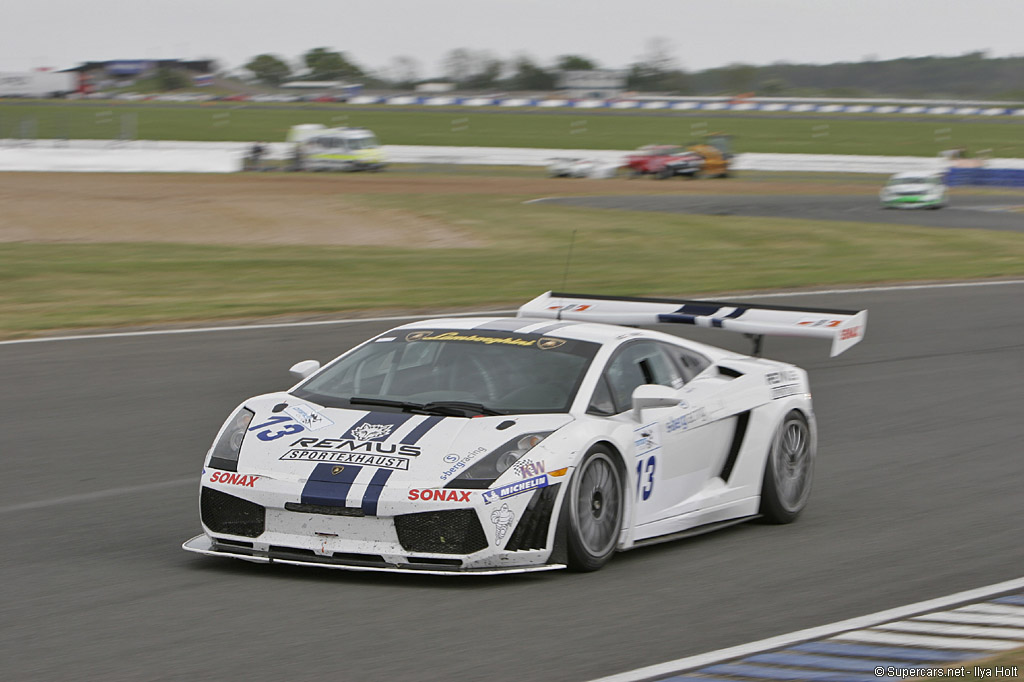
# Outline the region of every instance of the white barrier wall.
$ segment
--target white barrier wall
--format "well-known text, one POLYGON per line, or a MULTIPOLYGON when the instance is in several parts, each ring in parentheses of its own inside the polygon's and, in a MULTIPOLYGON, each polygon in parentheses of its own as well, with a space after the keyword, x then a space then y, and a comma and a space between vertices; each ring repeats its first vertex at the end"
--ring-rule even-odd
MULTIPOLYGON (((239 171, 252 143, 242 142, 117 141, 101 140, 43 140, 28 142, 20 140, 0 140, 0 171, 79 172, 176 172, 223 173, 239 171)), ((613 164, 621 162, 630 151, 616 150, 543 149, 487 147, 456 147, 385 145, 384 149, 392 163, 415 163, 547 166, 553 158, 575 157, 613 164)), ((942 170, 945 166, 944 160, 934 157, 913 157, 748 153, 737 155, 733 165, 737 170, 843 172, 888 174, 911 170, 942 170)), ((288 159, 292 146, 288 143, 267 143, 267 157, 277 159, 288 159)), ((987 163, 989 167, 1024 169, 1024 159, 996 159, 987 163)))

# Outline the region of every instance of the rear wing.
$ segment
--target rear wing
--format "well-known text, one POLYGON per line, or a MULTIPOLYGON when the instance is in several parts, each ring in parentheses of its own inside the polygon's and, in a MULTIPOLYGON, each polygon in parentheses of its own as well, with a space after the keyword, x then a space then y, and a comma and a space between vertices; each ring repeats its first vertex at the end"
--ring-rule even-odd
POLYGON ((645 326, 668 323, 688 324, 706 328, 717 328, 742 333, 754 338, 754 355, 760 354, 761 337, 766 335, 819 338, 831 340, 831 356, 837 356, 860 341, 866 330, 867 311, 781 306, 719 301, 601 296, 547 292, 520 307, 516 316, 597 322, 630 326, 645 326))

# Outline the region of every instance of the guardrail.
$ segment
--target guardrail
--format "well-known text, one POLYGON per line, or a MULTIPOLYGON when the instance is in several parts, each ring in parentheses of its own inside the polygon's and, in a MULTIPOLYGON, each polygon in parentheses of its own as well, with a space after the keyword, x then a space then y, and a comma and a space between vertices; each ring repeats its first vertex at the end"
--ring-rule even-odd
MULTIPOLYGON (((240 171, 253 143, 243 142, 133 141, 91 140, 24 140, 0 139, 0 171, 163 172, 198 172, 223 173, 240 171)), ((466 165, 500 165, 546 167, 556 158, 586 159, 605 165, 620 165, 630 150, 602 150, 384 145, 384 150, 391 163, 466 165)), ((744 153, 734 157, 733 168, 738 171, 838 172, 888 174, 905 171, 944 172, 951 166, 947 160, 934 157, 744 153)), ((1024 187, 1024 159, 992 159, 982 168, 951 168, 950 184, 976 184, 1024 187)), ((289 142, 266 143, 266 159, 279 161, 290 158, 293 147, 289 142)))

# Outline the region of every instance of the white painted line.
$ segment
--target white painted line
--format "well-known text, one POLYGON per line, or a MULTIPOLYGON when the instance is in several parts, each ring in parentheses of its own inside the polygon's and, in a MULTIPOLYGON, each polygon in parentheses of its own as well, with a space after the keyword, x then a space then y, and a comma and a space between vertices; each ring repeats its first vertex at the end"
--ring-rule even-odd
POLYGON ((914 617, 913 621, 934 621, 951 623, 974 624, 1001 626, 1024 627, 1024 617, 1018 617, 994 614, 972 613, 960 613, 955 611, 932 613, 914 617))
POLYGON ((982 613, 1008 615, 1019 617, 1024 617, 1024 607, 1005 604, 975 604, 954 610, 957 612, 982 613))
MULTIPOLYGON (((368 322, 385 322, 439 318, 505 315, 515 314, 516 310, 490 310, 471 312, 352 318, 303 322, 277 323, 170 329, 161 329, 127 332, 117 332, 46 337, 0 341, 0 346, 21 344, 63 341, 202 333, 309 327, 368 322)), ((1024 284, 1024 280, 999 280, 988 282, 961 282, 850 288, 728 295, 720 297, 735 300, 782 298, 859 293, 959 288, 1024 284)))
POLYGON ((928 611, 943 609, 956 604, 983 599, 1003 593, 1024 588, 1024 577, 995 584, 858 617, 777 636, 750 643, 678 659, 601 678, 590 682, 638 682, 652 678, 674 674, 737 658, 812 640, 830 637, 847 631, 870 627, 889 621, 897 620, 928 611))
POLYGON ((39 509, 66 504, 88 502, 125 495, 147 492, 189 484, 198 486, 200 476, 194 476, 188 478, 178 479, 149 484, 116 488, 87 493, 11 505, 0 507, 0 514, 39 509))
MULTIPOLYGON (((948 624, 933 622, 904 622, 885 623, 875 628, 894 631, 911 632, 971 637, 985 637, 1002 638, 1018 640, 1024 640, 1024 629, 1009 627, 994 627, 948 624)), ((1024 641, 1020 641, 1023 646, 1024 641)))
POLYGON ((361 322, 384 322, 417 320, 429 317, 446 318, 512 314, 514 310, 488 311, 439 314, 435 316, 421 314, 417 315, 389 316, 300 322, 201 327, 193 328, 146 330, 129 332, 117 332, 46 337, 0 341, 0 345, 9 345, 61 341, 152 336, 195 333, 240 331, 305 327, 360 323, 361 322))
POLYGON ((999 280, 988 282, 965 282, 937 283, 914 285, 899 285, 868 287, 859 287, 838 289, 808 290, 797 292, 784 292, 760 294, 753 294, 731 297, 737 299, 764 298, 781 298, 803 296, 860 293, 940 289, 949 288, 965 288, 974 287, 1024 284, 1024 280, 999 280))
POLYGON ((988 651, 997 651, 1018 648, 1021 643, 1012 641, 985 639, 904 634, 900 633, 869 630, 861 630, 845 633, 835 637, 830 641, 845 641, 865 643, 923 647, 988 651))

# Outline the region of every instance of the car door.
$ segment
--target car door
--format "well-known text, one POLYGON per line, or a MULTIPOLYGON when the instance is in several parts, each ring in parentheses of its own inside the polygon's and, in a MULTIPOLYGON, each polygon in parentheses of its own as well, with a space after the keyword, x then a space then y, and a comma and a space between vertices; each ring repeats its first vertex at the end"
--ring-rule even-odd
POLYGON ((636 340, 625 344, 609 359, 591 406, 606 414, 614 414, 633 425, 632 472, 635 478, 636 526, 653 522, 699 508, 699 494, 709 477, 709 469, 720 454, 717 442, 721 437, 718 428, 711 428, 710 411, 691 400, 684 399, 685 374, 670 353, 671 346, 653 340, 636 340), (640 422, 634 421, 632 415, 632 392, 644 383, 667 386, 679 392, 680 401, 676 406, 645 409, 640 422))

